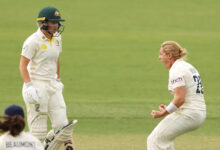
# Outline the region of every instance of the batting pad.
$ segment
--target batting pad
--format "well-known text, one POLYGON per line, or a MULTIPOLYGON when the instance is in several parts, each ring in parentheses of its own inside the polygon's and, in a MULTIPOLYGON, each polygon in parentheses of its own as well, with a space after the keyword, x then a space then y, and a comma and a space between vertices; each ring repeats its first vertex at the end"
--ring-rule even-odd
POLYGON ((30 129, 30 133, 36 137, 42 142, 43 142, 47 134, 47 116, 45 115, 37 115, 33 120, 31 123, 30 129))
POLYGON ((52 137, 50 133, 50 136, 46 138, 44 144, 45 150, 59 150, 60 146, 66 141, 71 139, 69 138, 72 138, 72 134, 74 125, 79 121, 76 120, 71 121, 69 124, 68 124, 60 129, 61 130, 56 131, 56 132, 52 137))

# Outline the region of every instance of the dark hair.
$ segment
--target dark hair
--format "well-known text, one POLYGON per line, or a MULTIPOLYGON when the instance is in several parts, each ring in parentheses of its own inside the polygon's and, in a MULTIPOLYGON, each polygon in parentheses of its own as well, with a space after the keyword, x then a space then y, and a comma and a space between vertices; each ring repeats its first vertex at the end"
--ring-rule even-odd
POLYGON ((9 131, 9 132, 12 136, 16 136, 18 135, 24 130, 25 126, 25 122, 23 117, 19 115, 15 115, 11 117, 6 115, 1 118, 4 118, 4 120, 2 123, 0 120, 0 128, 1 132, 5 132, 9 131))

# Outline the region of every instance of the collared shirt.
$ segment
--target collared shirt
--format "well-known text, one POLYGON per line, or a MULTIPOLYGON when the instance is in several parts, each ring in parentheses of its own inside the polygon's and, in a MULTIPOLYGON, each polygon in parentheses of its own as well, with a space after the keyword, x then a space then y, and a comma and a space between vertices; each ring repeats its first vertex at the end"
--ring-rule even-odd
POLYGON ((169 71, 169 78, 168 89, 172 94, 174 93, 174 89, 181 86, 185 86, 186 90, 185 101, 183 105, 180 107, 185 108, 198 109, 202 110, 206 110, 205 100, 204 99, 202 82, 200 76, 199 72, 195 69, 195 67, 190 64, 182 59, 177 59, 172 66, 169 71))
POLYGON ((22 132, 17 136, 14 137, 7 132, 0 136, 0 150, 44 150, 43 146, 39 140, 35 137, 30 134, 31 133, 22 132))
POLYGON ((56 79, 57 77, 57 62, 59 55, 62 50, 61 34, 59 37, 53 37, 51 40, 46 38, 46 37, 42 32, 39 28, 36 33, 34 33, 26 39, 23 45, 22 51, 21 55, 31 60, 28 66, 28 71, 31 79, 45 80, 49 80, 56 79))

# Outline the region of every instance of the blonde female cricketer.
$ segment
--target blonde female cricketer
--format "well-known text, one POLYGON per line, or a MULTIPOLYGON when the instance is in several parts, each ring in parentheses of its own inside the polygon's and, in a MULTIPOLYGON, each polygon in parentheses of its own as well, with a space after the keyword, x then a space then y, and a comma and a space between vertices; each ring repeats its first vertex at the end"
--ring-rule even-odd
POLYGON ((161 104, 159 107, 159 111, 152 110, 151 114, 153 118, 160 118, 166 116, 155 128, 148 137, 147 142, 147 150, 174 150, 173 140, 177 137, 185 133, 196 129, 200 127, 205 120, 206 116, 206 107, 203 92, 203 88, 200 75, 196 68, 189 63, 182 59, 187 55, 187 51, 183 48, 175 41, 167 41, 162 44, 160 50, 159 59, 164 65, 167 70, 169 70, 169 78, 168 89, 170 93, 174 95, 173 99, 168 106, 161 104))
POLYGON ((68 124, 68 121, 66 113, 66 105, 63 97, 62 92, 64 86, 60 80, 59 65, 59 55, 62 50, 61 33, 63 30, 63 26, 59 23, 65 20, 61 18, 59 10, 54 7, 49 6, 42 9, 39 14, 37 18, 38 30, 26 39, 23 45, 20 62, 20 72, 24 82, 22 94, 27 107, 28 125, 31 133, 39 139, 42 143, 44 142, 45 149, 50 150, 58 150, 63 142, 65 145, 67 150, 73 150, 72 141, 72 123, 68 124), (47 136, 47 115, 50 119, 52 124, 53 131, 52 129, 47 136), (60 133, 57 136, 56 133, 60 133), (54 138, 55 134, 57 137, 54 138), (62 132, 59 130, 62 129, 62 132))

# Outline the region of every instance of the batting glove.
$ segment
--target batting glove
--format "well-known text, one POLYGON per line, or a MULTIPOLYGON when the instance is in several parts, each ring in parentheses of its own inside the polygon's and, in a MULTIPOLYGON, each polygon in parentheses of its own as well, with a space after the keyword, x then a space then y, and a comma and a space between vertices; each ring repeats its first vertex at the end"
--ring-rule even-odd
POLYGON ((32 82, 27 82, 29 83, 25 83, 26 89, 24 92, 25 96, 26 96, 29 103, 32 104, 38 104, 39 102, 39 100, 41 96, 40 92, 38 88, 35 88, 35 87, 32 82))

